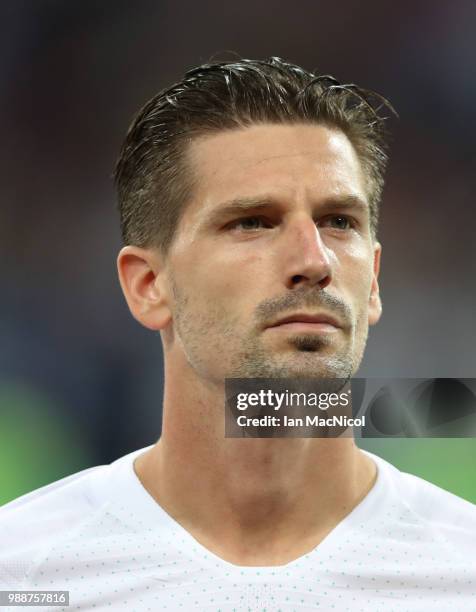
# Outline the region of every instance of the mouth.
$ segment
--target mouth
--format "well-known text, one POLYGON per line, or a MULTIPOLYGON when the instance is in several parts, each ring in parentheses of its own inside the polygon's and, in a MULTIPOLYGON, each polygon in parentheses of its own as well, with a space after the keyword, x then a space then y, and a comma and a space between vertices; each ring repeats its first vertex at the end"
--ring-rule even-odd
POLYGON ((277 321, 268 327, 268 329, 281 331, 313 333, 335 333, 342 327, 338 320, 330 315, 323 313, 318 314, 296 313, 282 318, 277 321))

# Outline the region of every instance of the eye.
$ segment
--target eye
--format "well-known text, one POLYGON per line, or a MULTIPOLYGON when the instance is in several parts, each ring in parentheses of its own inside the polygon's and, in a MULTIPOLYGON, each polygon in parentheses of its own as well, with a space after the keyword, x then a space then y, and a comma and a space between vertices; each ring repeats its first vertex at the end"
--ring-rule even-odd
POLYGON ((351 218, 344 215, 331 215, 322 220, 319 224, 321 226, 332 227, 330 228, 341 230, 347 230, 352 228, 353 224, 351 218))
POLYGON ((236 228, 242 229, 246 231, 251 231, 259 229, 263 227, 269 227, 269 223, 261 217, 257 216, 251 216, 249 217, 245 217, 234 221, 227 226, 233 229, 236 228))

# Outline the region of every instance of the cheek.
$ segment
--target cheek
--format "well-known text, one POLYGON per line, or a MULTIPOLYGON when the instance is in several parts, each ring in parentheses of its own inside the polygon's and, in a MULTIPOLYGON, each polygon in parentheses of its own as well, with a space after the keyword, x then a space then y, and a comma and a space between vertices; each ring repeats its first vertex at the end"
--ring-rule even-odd
POLYGON ((351 248, 347 254, 340 259, 340 271, 342 279, 343 290, 347 293, 348 303, 353 305, 356 317, 367 313, 373 276, 373 262, 367 249, 351 248))
POLYGON ((190 299, 196 304, 201 304, 205 307, 214 309, 220 307, 224 312, 237 313, 247 311, 245 303, 249 303, 249 311, 259 299, 261 283, 260 279, 266 278, 263 269, 265 263, 263 257, 247 249, 230 248, 225 250, 219 248, 216 244, 212 244, 210 248, 190 249, 180 257, 175 259, 173 266, 177 281, 185 290, 190 299))

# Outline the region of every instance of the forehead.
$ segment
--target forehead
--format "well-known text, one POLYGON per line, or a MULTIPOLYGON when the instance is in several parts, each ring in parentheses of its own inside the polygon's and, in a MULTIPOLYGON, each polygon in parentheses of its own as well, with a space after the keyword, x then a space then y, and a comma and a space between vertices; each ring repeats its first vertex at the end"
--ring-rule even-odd
POLYGON ((186 213, 189 218, 204 215, 228 199, 264 196, 289 203, 300 201, 315 202, 334 197, 354 195, 365 201, 367 197, 364 177, 360 162, 352 144, 342 131, 324 126, 303 124, 279 125, 263 124, 240 129, 224 131, 194 139, 189 146, 188 159, 195 181, 194 194, 186 213))

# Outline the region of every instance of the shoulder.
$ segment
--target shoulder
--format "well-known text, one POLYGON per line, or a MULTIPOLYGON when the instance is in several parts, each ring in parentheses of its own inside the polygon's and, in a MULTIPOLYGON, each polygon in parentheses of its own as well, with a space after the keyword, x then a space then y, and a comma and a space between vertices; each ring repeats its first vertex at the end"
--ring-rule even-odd
POLYGON ((415 511, 426 517, 427 520, 437 524, 470 528, 474 532, 476 528, 476 505, 446 490, 415 475, 400 471, 400 480, 407 505, 415 511))
POLYGON ((396 507, 400 508, 400 516, 405 516, 409 524, 418 524, 434 537, 450 546, 458 548, 467 547, 470 543, 476 547, 476 505, 418 476, 401 471, 388 462, 381 458, 371 454, 375 461, 385 483, 385 488, 390 498, 394 500, 396 507))
POLYGON ((98 501, 94 494, 92 483, 109 466, 95 466, 66 477, 22 496, 0 507, 0 587, 18 588, 32 564, 56 542, 69 535, 94 513, 98 501))

